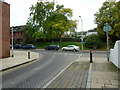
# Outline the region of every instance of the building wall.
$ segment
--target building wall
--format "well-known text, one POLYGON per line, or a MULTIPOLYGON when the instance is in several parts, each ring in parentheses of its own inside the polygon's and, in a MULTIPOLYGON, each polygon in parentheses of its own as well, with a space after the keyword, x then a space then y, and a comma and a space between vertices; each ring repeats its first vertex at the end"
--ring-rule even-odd
POLYGON ((10 56, 10 5, 4 2, 1 2, 0 0, 0 58, 5 58, 10 56))
POLYGON ((14 39, 14 44, 25 44, 26 36, 26 35, 24 31, 18 31, 20 32, 15 32, 13 33, 14 39))
POLYGON ((2 3, 0 1, 0 57, 2 57, 2 3))
POLYGON ((94 34, 98 35, 98 32, 87 32, 86 35, 86 37, 91 35, 94 34))
MULTIPOLYGON (((14 40, 14 44, 25 44, 26 38, 26 32, 25 34, 26 30, 25 26, 21 25, 23 26, 14 26, 13 29, 13 34, 14 40)), ((12 39, 12 35, 10 30, 10 35, 12 39)), ((11 29, 12 31, 12 26, 11 29)))

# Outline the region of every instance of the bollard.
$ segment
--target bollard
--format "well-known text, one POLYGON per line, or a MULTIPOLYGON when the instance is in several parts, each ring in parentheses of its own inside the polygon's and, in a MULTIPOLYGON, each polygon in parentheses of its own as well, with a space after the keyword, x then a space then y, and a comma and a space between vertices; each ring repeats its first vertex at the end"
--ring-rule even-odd
POLYGON ((30 59, 30 50, 28 50, 28 59, 30 59))
POLYGON ((94 62, 92 60, 92 52, 90 50, 90 63, 94 62))

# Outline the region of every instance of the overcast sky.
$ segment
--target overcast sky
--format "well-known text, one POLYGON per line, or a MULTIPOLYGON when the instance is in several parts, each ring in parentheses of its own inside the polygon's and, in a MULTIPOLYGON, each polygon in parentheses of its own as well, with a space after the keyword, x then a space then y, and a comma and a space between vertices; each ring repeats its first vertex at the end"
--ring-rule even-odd
MULTIPOLYGON (((77 31, 81 31, 81 21, 80 23, 81 19, 78 17, 80 16, 82 17, 83 25, 83 31, 89 30, 94 28, 97 26, 94 23, 94 14, 99 11, 99 8, 103 5, 101 4, 107 0, 55 0, 56 2, 57 3, 61 5, 64 5, 66 9, 67 8, 71 8, 73 11, 73 19, 79 20, 78 28, 77 31)), ((9 3, 11 7, 10 16, 11 21, 10 22, 10 26, 14 26, 25 25, 28 18, 29 18, 29 14, 30 12, 29 7, 31 7, 31 5, 37 4, 35 3, 39 0, 5 0, 5 2, 9 3)))

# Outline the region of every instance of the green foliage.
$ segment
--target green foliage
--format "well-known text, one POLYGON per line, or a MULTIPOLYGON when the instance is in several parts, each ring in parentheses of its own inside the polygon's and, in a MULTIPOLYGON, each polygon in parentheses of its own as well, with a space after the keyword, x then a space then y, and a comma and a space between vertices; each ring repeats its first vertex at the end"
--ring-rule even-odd
MULTIPOLYGON (((103 28, 105 23, 109 23, 112 28, 111 32, 109 32, 109 35, 112 41, 114 42, 119 39, 120 39, 120 2, 104 2, 103 5, 99 10, 100 11, 96 13, 95 16, 95 23, 97 24, 97 28, 96 29, 101 37, 101 39, 104 35, 105 37, 105 31, 104 33, 103 28)), ((104 38, 103 40, 105 40, 104 38)))
POLYGON ((45 31, 46 29, 46 37, 51 38, 49 39, 54 38, 60 38, 61 37, 61 33, 62 34, 66 31, 65 28, 66 25, 68 21, 66 17, 62 14, 58 13, 55 13, 53 14, 47 18, 48 19, 44 22, 44 26, 43 27, 45 31), (65 26, 64 27, 64 25, 65 25, 65 26))
POLYGON ((62 5, 55 5, 55 3, 53 2, 48 2, 38 1, 36 5, 34 7, 33 4, 30 8, 31 13, 30 14, 30 18, 27 23, 26 28, 27 26, 27 33, 29 36, 29 32, 31 37, 28 38, 39 39, 50 39, 61 38, 61 36, 64 32, 69 31, 75 31, 76 26, 77 24, 75 20, 71 20, 70 18, 72 17, 72 10, 68 8, 64 8, 64 6, 62 5))
POLYGON ((93 34, 91 35, 87 37, 86 37, 85 41, 85 45, 87 48, 96 49, 100 48, 102 45, 102 43, 98 35, 93 34))
POLYGON ((30 43, 33 42, 35 37, 33 35, 34 32, 36 32, 34 27, 32 26, 31 22, 27 22, 26 29, 26 36, 27 34, 26 39, 26 43, 30 43))

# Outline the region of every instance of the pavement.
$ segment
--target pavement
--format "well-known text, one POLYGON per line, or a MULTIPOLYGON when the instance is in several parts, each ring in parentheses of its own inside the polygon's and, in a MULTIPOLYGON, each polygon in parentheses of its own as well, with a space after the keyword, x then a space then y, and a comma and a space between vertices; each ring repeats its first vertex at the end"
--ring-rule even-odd
MULTIPOLYGON (((15 50, 14 53, 14 57, 4 58, 5 59, 0 59, 0 64, 1 62, 0 66, 0 70, 4 70, 9 69, 14 67, 19 66, 23 64, 28 63, 37 59, 38 57, 39 59, 39 54, 34 52, 31 52, 30 50, 30 59, 28 59, 28 51, 26 50, 27 51, 23 50, 25 51, 21 50, 15 50)), ((12 52, 11 50, 10 52, 12 52)), ((10 56, 12 56, 11 54, 10 56)))
POLYGON ((120 69, 119 69, 110 62, 108 62, 105 56, 99 56, 93 55, 93 63, 90 63, 89 60, 89 55, 83 55, 85 54, 81 55, 81 57, 80 57, 67 68, 56 78, 44 86, 44 88, 72 88, 70 89, 74 88, 85 89, 85 88, 90 90, 91 89, 98 90, 96 89, 101 90, 119 90, 120 88, 120 69))
MULTIPOLYGON (((51 80, 45 85, 42 87, 45 88, 79 88, 83 89, 81 88, 93 89, 97 90, 96 88, 100 89, 98 90, 103 90, 108 88, 108 90, 112 89, 115 90, 119 90, 120 86, 120 69, 119 69, 110 62, 108 62, 105 56, 106 55, 101 56, 93 54, 93 63, 90 63, 89 60, 89 54, 84 54, 80 55, 78 59, 73 62, 73 63, 69 65, 51 80)), ((31 53, 31 57, 32 58, 28 59, 28 51, 14 51, 14 57, 5 58, 0 60, 2 64, 1 63, 0 69, 3 70, 4 70, 21 65, 25 63, 27 63, 37 59, 39 57, 38 53, 32 52, 31 53)))

